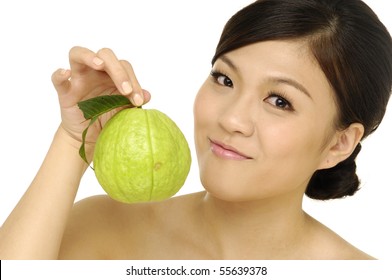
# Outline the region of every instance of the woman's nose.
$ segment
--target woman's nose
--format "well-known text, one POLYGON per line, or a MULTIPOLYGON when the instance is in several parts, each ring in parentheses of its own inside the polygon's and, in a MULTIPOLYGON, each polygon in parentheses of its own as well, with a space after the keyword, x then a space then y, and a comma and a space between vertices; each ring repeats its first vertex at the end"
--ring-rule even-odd
POLYGON ((254 119, 253 115, 254 106, 252 106, 253 101, 242 99, 244 100, 238 100, 232 103, 225 108, 219 118, 219 125, 227 131, 231 133, 237 133, 242 134, 245 136, 251 136, 254 132, 255 129, 254 124, 254 119))

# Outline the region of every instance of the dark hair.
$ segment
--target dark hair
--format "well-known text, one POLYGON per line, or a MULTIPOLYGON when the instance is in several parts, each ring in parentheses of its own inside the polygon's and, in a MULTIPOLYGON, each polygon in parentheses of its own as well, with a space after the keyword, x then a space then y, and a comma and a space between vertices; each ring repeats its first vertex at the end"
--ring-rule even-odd
MULTIPOLYGON (((280 40, 303 39, 308 41, 310 49, 335 92, 335 99, 338 109, 338 114, 335 125, 340 129, 346 128, 353 123, 361 123, 365 129, 363 139, 377 129, 385 113, 388 101, 391 94, 392 80, 392 39, 387 29, 380 21, 375 13, 363 2, 359 0, 258 0, 238 12, 226 23, 212 60, 213 64, 222 54, 253 43, 270 40, 280 40)), ((356 168, 355 159, 361 148, 359 143, 351 156, 330 169, 317 170, 313 175, 307 187, 306 195, 312 198, 324 200, 352 195, 359 189, 359 180, 356 174, 356 168)))

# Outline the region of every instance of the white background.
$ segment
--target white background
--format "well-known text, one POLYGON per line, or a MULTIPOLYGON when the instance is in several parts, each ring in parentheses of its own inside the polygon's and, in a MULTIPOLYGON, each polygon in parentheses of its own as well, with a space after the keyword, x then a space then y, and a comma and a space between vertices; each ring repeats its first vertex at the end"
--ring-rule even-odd
MULTIPOLYGON (((193 163, 189 179, 178 195, 202 190, 198 177, 197 164, 193 146, 193 101, 196 93, 210 70, 210 62, 223 26, 229 17, 240 8, 253 1, 249 0, 177 1, 173 0, 93 1, 41 1, 16 0, 0 2, 0 86, 1 94, 0 121, 0 179, 0 224, 5 220, 34 177, 46 153, 60 120, 57 97, 50 80, 51 73, 58 68, 68 68, 68 51, 72 46, 79 45, 95 50, 104 47, 112 48, 120 58, 129 60, 133 65, 141 85, 152 93, 153 99, 145 108, 156 108, 168 114, 182 129, 192 147, 193 163)), ((392 104, 378 131, 364 142, 358 161, 358 173, 362 180, 362 189, 355 196, 337 201, 319 202, 305 199, 304 208, 311 215, 366 252, 380 259, 392 259, 391 222, 392 211, 390 174, 392 170, 390 162, 392 153, 390 128, 392 124, 392 104)), ((96 180, 92 170, 88 170, 82 181, 77 200, 103 192, 96 180)), ((366 0, 368 4, 373 8, 387 27, 392 30, 392 12, 386 1, 366 0)))

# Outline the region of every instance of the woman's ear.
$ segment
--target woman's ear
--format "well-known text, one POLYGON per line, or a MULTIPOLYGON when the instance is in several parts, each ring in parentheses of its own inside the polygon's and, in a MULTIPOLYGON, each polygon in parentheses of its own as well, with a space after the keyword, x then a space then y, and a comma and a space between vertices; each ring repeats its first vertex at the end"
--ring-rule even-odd
POLYGON ((364 128, 362 124, 358 123, 353 123, 347 128, 341 131, 337 131, 335 136, 332 139, 330 143, 327 147, 326 155, 323 160, 320 164, 319 169, 326 169, 331 168, 335 166, 349 157, 352 153, 362 138, 364 133, 364 128))

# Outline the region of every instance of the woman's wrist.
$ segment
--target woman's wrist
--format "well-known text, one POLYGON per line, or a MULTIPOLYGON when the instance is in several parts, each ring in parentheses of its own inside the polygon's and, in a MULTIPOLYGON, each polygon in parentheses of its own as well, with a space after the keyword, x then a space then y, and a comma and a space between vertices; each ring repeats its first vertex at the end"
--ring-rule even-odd
MULTIPOLYGON (((55 135, 55 139, 59 138, 65 144, 74 149, 76 154, 79 154, 79 150, 82 144, 81 140, 77 139, 67 131, 66 131, 62 125, 60 125, 55 135)), ((84 146, 85 146, 85 149, 86 157, 89 163, 90 163, 93 157, 93 155, 95 147, 95 143, 90 143, 86 142, 84 146)), ((79 158, 83 161, 81 157, 79 158)))

